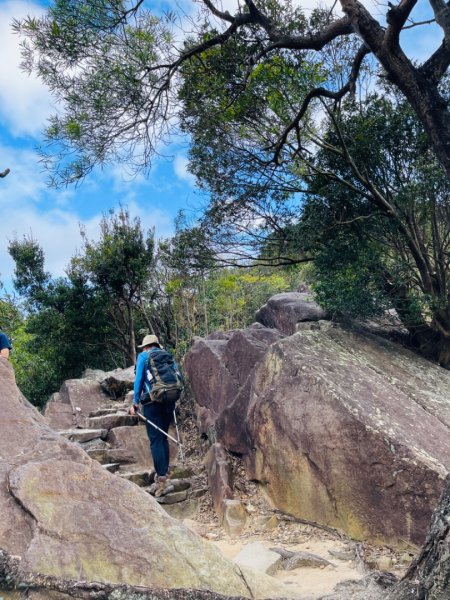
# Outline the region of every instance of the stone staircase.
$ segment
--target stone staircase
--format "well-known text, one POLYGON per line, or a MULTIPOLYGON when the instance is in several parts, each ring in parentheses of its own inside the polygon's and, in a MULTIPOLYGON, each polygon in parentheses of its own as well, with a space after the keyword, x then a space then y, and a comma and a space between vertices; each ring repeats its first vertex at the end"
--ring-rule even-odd
MULTIPOLYGON (((82 378, 64 381, 59 392, 52 395, 45 408, 44 415, 49 425, 70 440, 83 448, 91 458, 102 464, 104 468, 118 476, 127 479, 150 493, 151 486, 154 480, 154 472, 145 425, 139 418, 128 414, 133 395, 134 369, 128 368, 108 372, 87 370, 82 378)), ((220 523, 229 534, 238 534, 244 529, 247 519, 247 513, 240 499, 234 495, 232 477, 227 454, 219 443, 200 448, 204 458, 196 454, 187 459, 188 467, 182 464, 176 444, 169 441, 171 456, 170 478, 173 490, 157 500, 171 516, 181 519, 189 518, 204 510, 202 496, 211 491, 215 511, 220 523)), ((169 430, 170 435, 176 439, 176 430, 169 430)), ((197 440, 192 438, 190 444, 195 447, 197 440)), ((188 440, 190 435, 185 431, 188 440)))
MULTIPOLYGON (((138 417, 128 414, 129 402, 125 401, 121 403, 116 401, 112 404, 90 412, 85 419, 85 426, 72 428, 58 431, 62 435, 83 448, 91 458, 100 462, 105 469, 143 488, 146 492, 150 493, 155 473, 152 466, 148 440, 145 427, 138 417)), ((199 496, 197 491, 192 488, 190 479, 194 474, 191 468, 173 464, 170 470, 170 492, 156 499, 161 505, 167 506, 179 503, 186 503, 190 506, 194 498, 199 496)), ((176 445, 170 442, 171 462, 175 463, 177 456, 177 450, 176 445)), ((181 513, 188 507, 184 506, 177 512, 181 513)), ((192 514, 192 507, 186 511, 192 514)))
MULTIPOLYGON (((55 393, 47 404, 44 414, 49 424, 67 439, 83 448, 90 457, 100 463, 106 470, 139 486, 150 494, 155 472, 153 468, 145 425, 137 416, 129 415, 128 411, 132 398, 133 373, 129 370, 117 370, 112 372, 90 371, 84 379, 64 381, 59 392, 55 393)), ((205 491, 204 486, 191 485, 196 480, 194 470, 177 463, 178 448, 175 443, 169 441, 171 458, 170 477, 170 492, 156 499, 171 515, 180 518, 192 517, 196 509, 196 501, 205 491)), ((168 431, 172 436, 176 438, 176 431, 168 431)))

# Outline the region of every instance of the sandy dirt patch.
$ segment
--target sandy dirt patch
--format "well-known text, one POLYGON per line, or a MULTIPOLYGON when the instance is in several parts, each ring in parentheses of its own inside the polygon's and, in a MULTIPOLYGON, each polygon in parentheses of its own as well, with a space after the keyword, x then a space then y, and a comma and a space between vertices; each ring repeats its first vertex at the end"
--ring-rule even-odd
MULTIPOLYGON (((364 577, 353 560, 342 560, 334 558, 328 551, 348 551, 348 545, 340 541, 330 540, 311 540, 306 543, 284 545, 283 547, 293 552, 307 552, 318 556, 330 562, 333 566, 319 567, 300 567, 290 571, 279 569, 273 577, 291 589, 293 597, 315 599, 330 593, 338 583, 351 579, 358 580, 364 577)), ((251 540, 243 540, 223 539, 212 542, 218 547, 225 556, 231 560, 235 558, 245 545, 256 540, 254 535, 251 540)), ((275 547, 274 542, 257 536, 257 541, 268 548, 275 547)))

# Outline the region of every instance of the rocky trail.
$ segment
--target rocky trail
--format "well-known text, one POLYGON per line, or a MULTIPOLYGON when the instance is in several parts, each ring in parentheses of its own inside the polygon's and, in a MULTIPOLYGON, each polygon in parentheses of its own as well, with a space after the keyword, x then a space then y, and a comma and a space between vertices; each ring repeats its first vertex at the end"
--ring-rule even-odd
POLYGON ((191 387, 178 404, 177 411, 184 453, 171 444, 170 489, 161 498, 155 498, 147 429, 139 418, 128 414, 134 378, 133 368, 105 372, 88 370, 81 379, 66 380, 40 415, 18 391, 10 364, 0 361, 0 515, 0 586, 10 591, 0 597, 9 600, 92 600, 243 600, 396 600, 420 597, 426 587, 436 600, 448 600, 448 561, 442 551, 448 538, 450 441, 450 379, 448 373, 377 333, 331 322, 302 292, 275 295, 258 313, 251 327, 195 338, 182 366, 191 387), (24 588, 19 597, 10 590, 24 588))
MULTIPOLYGON (((386 578, 387 583, 402 576, 413 556, 410 552, 395 553, 391 550, 354 542, 333 529, 302 521, 272 508, 258 483, 248 481, 241 459, 227 452, 228 484, 232 489, 231 511, 221 519, 214 507, 207 456, 210 451, 210 441, 201 438, 192 409, 185 399, 178 410, 184 458, 183 462, 175 444, 171 443, 171 487, 169 493, 157 499, 166 512, 219 549, 226 558, 272 577, 281 584, 285 597, 307 600, 360 598, 366 600, 379 598, 380 590, 379 584, 370 591, 373 579, 386 578)), ((63 436, 80 446, 106 469, 121 478, 127 479, 150 493, 154 474, 151 468, 145 426, 139 419, 128 414, 130 382, 118 391, 117 381, 111 376, 108 384, 102 379, 102 390, 98 386, 98 379, 105 374, 88 373, 85 379, 66 382, 61 391, 49 404, 46 411, 47 419, 59 428, 63 436), (84 397, 84 407, 78 406, 85 385, 89 389, 90 403, 84 397), (65 407, 70 409, 66 411, 75 426, 67 428, 62 416, 65 407), (86 409, 94 404, 98 406, 86 414, 86 409), (105 392, 109 393, 109 401, 105 403, 105 392)), ((170 434, 176 437, 175 429, 170 434)))

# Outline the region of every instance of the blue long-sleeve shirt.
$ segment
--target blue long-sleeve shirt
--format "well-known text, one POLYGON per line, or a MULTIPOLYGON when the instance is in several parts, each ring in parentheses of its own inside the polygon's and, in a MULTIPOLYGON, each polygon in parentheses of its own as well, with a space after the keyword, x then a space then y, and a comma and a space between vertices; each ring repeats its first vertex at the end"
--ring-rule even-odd
MULTIPOLYGON (((137 360, 134 387, 134 397, 133 401, 134 405, 138 405, 142 394, 145 391, 150 392, 151 388, 151 384, 147 378, 146 368, 147 364, 148 354, 152 352, 159 351, 159 348, 150 348, 150 351, 144 351, 139 354, 137 360)), ((174 366, 177 371, 181 373, 175 361, 174 362, 174 366)))
POLYGON ((9 339, 7 335, 2 332, 0 332, 0 350, 6 349, 11 350, 11 344, 9 339))
POLYGON ((136 369, 134 385, 134 398, 133 403, 138 406, 140 397, 144 389, 146 382, 146 368, 148 355, 148 351, 142 351, 138 356, 136 365, 136 369))

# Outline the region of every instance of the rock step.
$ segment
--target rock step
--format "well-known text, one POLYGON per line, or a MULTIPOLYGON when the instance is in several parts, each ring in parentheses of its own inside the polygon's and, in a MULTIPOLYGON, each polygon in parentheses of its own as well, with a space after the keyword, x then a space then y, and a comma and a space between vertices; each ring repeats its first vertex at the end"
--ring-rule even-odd
POLYGON ((108 415, 112 414, 116 414, 118 412, 118 408, 116 407, 106 407, 104 408, 98 409, 94 411, 90 412, 88 417, 91 418, 95 417, 108 415))
POLYGON ((99 438, 96 438, 86 442, 77 442, 78 445, 86 451, 89 450, 94 450, 111 448, 112 446, 106 441, 99 438))
POLYGON ((96 429, 84 429, 78 428, 76 429, 71 429, 67 430, 59 431, 59 433, 71 441, 79 443, 88 442, 97 439, 105 440, 108 434, 108 430, 104 428, 96 429))
POLYGON ((141 487, 145 487, 150 485, 152 483, 152 479, 148 470, 147 471, 125 472, 118 473, 119 476, 132 482, 141 487))
POLYGON ((184 491, 171 492, 162 496, 155 498, 159 504, 173 504, 181 502, 187 500, 187 494, 188 494, 187 490, 182 490, 184 491))
POLYGON ((128 426, 133 426, 138 425, 139 421, 138 417, 130 415, 125 412, 117 412, 114 414, 108 414, 101 416, 87 418, 87 428, 99 428, 112 429, 117 427, 128 426))
POLYGON ((111 463, 128 464, 134 462, 134 457, 125 450, 120 448, 115 449, 113 448, 105 448, 101 449, 88 449, 87 454, 93 459, 97 461, 103 465, 111 463))
POLYGON ((112 473, 116 473, 119 469, 120 467, 120 463, 108 463, 102 465, 106 470, 112 473))
MULTIPOLYGON (((168 482, 168 488, 170 491, 162 496, 154 498, 161 504, 173 504, 181 502, 186 501, 188 497, 188 491, 191 486, 190 480, 182 479, 170 479, 168 482)), ((154 486, 147 487, 149 488, 144 488, 146 492, 153 496, 154 494, 154 486)))
MULTIPOLYGON (((171 492, 178 492, 185 491, 191 488, 191 482, 185 479, 169 479, 168 483, 171 487, 171 492)), ((150 481, 154 481, 152 475, 148 474, 150 481)), ((151 487, 150 488, 145 490, 149 493, 153 493, 150 491, 151 487)))

